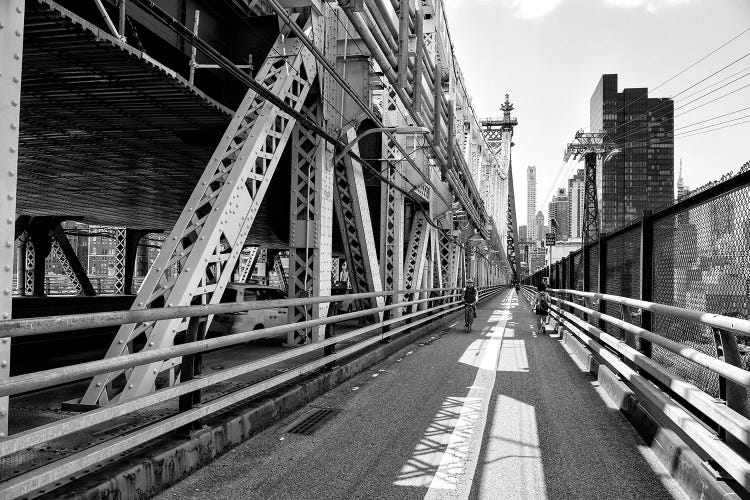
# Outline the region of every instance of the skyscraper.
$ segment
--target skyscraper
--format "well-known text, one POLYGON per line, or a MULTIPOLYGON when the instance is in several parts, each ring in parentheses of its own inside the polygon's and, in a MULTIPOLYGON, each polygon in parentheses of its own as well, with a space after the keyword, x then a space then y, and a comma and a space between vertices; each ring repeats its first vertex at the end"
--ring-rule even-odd
POLYGON ((568 180, 569 210, 569 220, 570 224, 569 233, 571 239, 582 239, 583 233, 584 194, 585 180, 584 169, 578 169, 576 175, 568 180))
POLYGON ((536 211, 536 166, 529 166, 527 169, 527 217, 528 239, 533 241, 537 239, 536 227, 535 223, 536 211))
POLYGON ((655 209, 672 201, 674 194, 674 149, 673 132, 674 102, 667 98, 649 98, 647 88, 630 88, 618 93, 618 75, 605 73, 600 80, 590 100, 590 128, 592 132, 605 131, 621 151, 597 169, 597 186, 601 231, 610 232, 641 216, 643 210, 655 209))
POLYGON ((534 241, 543 241, 545 238, 545 218, 543 212, 538 211, 535 217, 534 226, 534 241))
POLYGON ((570 233, 570 200, 565 188, 559 188, 557 192, 552 198, 552 200, 549 204, 548 217, 549 215, 549 227, 554 229, 557 241, 563 241, 568 240, 570 233), (556 228, 552 225, 553 218, 556 224, 556 228))

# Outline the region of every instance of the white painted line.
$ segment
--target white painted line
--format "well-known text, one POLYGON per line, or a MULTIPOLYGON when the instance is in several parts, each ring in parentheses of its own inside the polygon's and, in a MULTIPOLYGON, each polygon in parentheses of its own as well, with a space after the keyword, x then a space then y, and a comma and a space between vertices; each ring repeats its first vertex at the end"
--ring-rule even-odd
POLYGON ((485 336, 487 340, 484 353, 479 361, 477 373, 466 397, 462 398, 462 404, 459 416, 451 422, 441 421, 442 425, 453 429, 442 457, 424 498, 429 500, 444 498, 446 490, 456 490, 460 487, 462 491, 460 498, 468 498, 476 469, 488 414, 488 410, 499 366, 507 322, 510 316, 511 295, 508 295, 497 314, 497 322, 485 336))

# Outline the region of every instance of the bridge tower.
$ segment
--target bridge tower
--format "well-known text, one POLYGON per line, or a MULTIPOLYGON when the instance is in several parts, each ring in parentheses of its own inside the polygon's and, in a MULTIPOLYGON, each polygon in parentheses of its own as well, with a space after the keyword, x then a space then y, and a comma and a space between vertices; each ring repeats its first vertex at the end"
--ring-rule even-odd
POLYGON ((509 100, 509 94, 505 94, 505 101, 500 109, 503 113, 503 117, 481 120, 485 139, 495 155, 499 156, 500 167, 504 174, 507 184, 507 208, 506 251, 512 274, 514 279, 520 279, 520 261, 517 257, 519 254, 517 224, 512 170, 511 149, 514 144, 512 140, 515 127, 518 123, 517 118, 510 116, 515 107, 509 100))

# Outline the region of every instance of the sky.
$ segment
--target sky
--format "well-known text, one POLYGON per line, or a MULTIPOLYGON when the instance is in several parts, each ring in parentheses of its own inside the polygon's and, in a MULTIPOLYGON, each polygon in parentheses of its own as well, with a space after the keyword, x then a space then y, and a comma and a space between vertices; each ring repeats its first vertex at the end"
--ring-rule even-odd
POLYGON ((684 182, 693 189, 734 170, 750 159, 750 123, 737 124, 750 119, 750 109, 705 123, 698 122, 750 106, 750 81, 750 31, 659 88, 661 84, 750 27, 750 0, 444 0, 454 49, 478 117, 497 116, 505 94, 509 92, 519 124, 515 130, 512 156, 518 223, 526 222, 526 166, 537 166, 537 208, 546 214, 555 179, 562 169, 564 148, 579 128, 589 129, 589 99, 603 73, 618 73, 620 92, 623 88, 648 87, 650 97, 675 97, 675 135, 696 130, 696 136, 675 138, 675 182, 682 157, 684 182), (697 128, 741 117, 748 117, 725 124, 734 126, 708 133, 697 128), (701 80, 733 62, 729 67, 697 85, 701 80), (735 74, 722 83, 711 84, 735 74))

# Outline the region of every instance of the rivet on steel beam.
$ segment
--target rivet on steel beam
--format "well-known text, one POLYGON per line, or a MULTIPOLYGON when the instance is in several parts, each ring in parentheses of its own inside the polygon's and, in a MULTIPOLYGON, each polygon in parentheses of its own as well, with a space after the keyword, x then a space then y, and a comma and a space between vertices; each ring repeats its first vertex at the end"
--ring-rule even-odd
POLYGON ((4 269, 6 270, 4 271, 10 271, 11 269, 10 265, 6 265, 4 269))
POLYGON ((7 344, 9 339, 7 338, 3 338, 2 341, 3 344, 7 344))
POLYGON ((3 290, 3 293, 6 295, 8 295, 12 292, 7 288, 3 290))
POLYGON ((149 346, 154 346, 154 342, 151 342, 150 341, 149 346))
POLYGON ((123 344, 125 342, 123 340, 119 340, 118 342, 119 344, 123 344))
POLYGON ((10 241, 6 241, 5 246, 9 248, 14 244, 10 241))
POLYGON ((12 194, 8 194, 7 197, 8 200, 10 201, 14 199, 14 196, 12 194))
POLYGON ((16 148, 13 146, 12 145, 9 149, 9 150, 11 153, 15 153, 16 152, 16 148))
POLYGON ((133 383, 132 385, 131 383, 128 388, 131 389, 134 387, 133 383))
POLYGON ((21 14, 22 12, 21 8, 20 7, 16 7, 16 9, 15 9, 17 13, 21 14))
POLYGON ((18 101, 14 99, 15 100, 11 100, 11 105, 15 107, 16 106, 18 106, 18 101))
MULTIPOLYGON (((7 360, 4 360, 0 361, 0 367, 4 367, 8 365, 7 360)), ((6 312, 5 314, 7 314, 6 312)))
POLYGON ((0 416, 5 416, 6 414, 6 409, 4 408, 0 408, 0 416))
POLYGON ((99 382, 95 385, 98 387, 101 387, 102 386, 101 382, 99 382))

